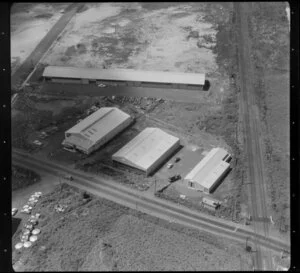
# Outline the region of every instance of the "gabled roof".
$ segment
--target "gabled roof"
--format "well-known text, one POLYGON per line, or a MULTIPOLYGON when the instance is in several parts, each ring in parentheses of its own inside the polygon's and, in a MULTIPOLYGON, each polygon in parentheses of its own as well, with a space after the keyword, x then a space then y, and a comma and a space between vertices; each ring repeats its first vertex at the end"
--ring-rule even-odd
POLYGON ((191 180, 195 182, 200 184, 205 187, 209 185, 211 180, 215 177, 215 175, 224 169, 225 169, 230 165, 226 162, 222 161, 224 157, 228 154, 228 152, 221 148, 213 148, 185 177, 186 180, 191 180))
POLYGON ((87 117, 83 120, 65 132, 67 133, 74 134, 78 134, 84 139, 88 140, 90 144, 89 146, 96 142, 122 123, 130 118, 131 116, 117 108, 113 107, 103 107, 87 117))
POLYGON ((164 71, 147 71, 128 69, 109 69, 87 68, 68 67, 56 66, 48 66, 44 69, 43 76, 46 77, 64 78, 83 79, 90 79, 122 81, 137 81, 146 82, 184 84, 205 85, 205 74, 201 73, 166 72, 164 71))
POLYGON ((146 128, 139 134, 117 152, 113 155, 113 159, 124 163, 130 166, 146 171, 150 167, 164 154, 180 140, 178 138, 166 133, 160 129, 156 128, 146 128))

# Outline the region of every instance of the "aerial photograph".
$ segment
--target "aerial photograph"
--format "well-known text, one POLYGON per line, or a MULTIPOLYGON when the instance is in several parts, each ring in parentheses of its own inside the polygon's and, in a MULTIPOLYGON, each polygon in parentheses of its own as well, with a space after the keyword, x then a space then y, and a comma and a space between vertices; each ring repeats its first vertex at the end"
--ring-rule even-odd
POLYGON ((291 267, 289 90, 290 86, 290 7, 288 2, 47 2, 19 3, 11 4, 10 14, 11 50, 11 129, 12 157, 11 184, 12 232, 12 269, 17 272, 32 271, 287 271, 291 267))

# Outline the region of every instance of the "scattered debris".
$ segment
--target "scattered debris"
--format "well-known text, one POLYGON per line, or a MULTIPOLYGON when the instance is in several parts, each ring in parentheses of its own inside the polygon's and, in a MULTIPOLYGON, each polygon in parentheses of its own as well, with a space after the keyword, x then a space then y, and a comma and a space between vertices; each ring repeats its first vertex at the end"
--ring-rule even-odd
POLYGON ((59 205, 55 205, 54 210, 57 212, 64 212, 67 207, 67 205, 57 204, 59 205))

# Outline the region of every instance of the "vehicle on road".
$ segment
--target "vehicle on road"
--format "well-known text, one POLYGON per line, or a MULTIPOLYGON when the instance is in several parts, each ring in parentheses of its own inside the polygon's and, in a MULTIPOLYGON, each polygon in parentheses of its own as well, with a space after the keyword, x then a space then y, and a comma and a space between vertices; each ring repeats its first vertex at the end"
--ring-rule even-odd
POLYGON ((180 157, 176 157, 175 162, 176 163, 180 161, 182 159, 180 157))
POLYGON ((101 84, 96 85, 101 88, 105 88, 106 86, 107 85, 103 84, 99 83, 101 84))
POLYGON ((182 178, 181 177, 179 174, 176 174, 176 175, 169 177, 168 181, 169 179, 169 183, 170 181, 171 183, 176 181, 182 178))

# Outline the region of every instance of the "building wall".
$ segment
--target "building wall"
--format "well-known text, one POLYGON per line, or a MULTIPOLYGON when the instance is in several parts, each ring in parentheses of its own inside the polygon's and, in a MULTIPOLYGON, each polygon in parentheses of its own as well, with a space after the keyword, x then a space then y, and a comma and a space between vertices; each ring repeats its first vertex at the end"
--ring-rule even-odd
POLYGON ((80 84, 82 83, 80 79, 72 79, 56 78, 51 78, 50 80, 51 82, 60 83, 75 83, 80 84))
POLYGON ((157 161, 155 162, 147 169, 146 174, 147 176, 151 174, 157 169, 177 150, 180 146, 180 140, 179 140, 169 149, 160 157, 159 157, 157 161))
POLYGON ((143 86, 144 87, 165 88, 185 89, 198 90, 202 90, 204 86, 200 85, 179 84, 154 83, 143 82, 135 81, 127 81, 129 82, 121 81, 111 81, 107 80, 91 79, 77 79, 57 78, 46 78, 47 81, 50 81, 60 83, 77 83, 82 84, 97 83, 110 84, 114 85, 116 84, 119 86, 129 86, 139 87, 143 86))

